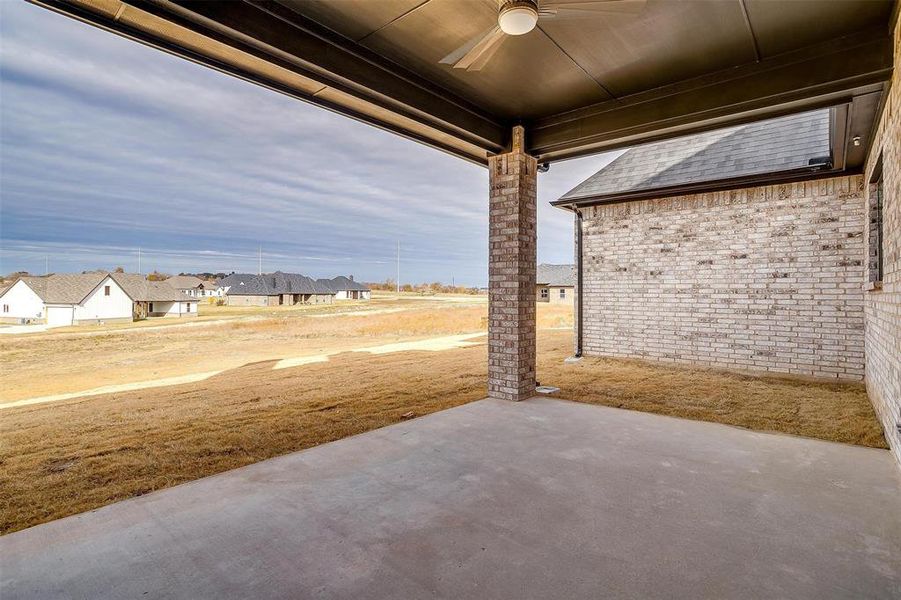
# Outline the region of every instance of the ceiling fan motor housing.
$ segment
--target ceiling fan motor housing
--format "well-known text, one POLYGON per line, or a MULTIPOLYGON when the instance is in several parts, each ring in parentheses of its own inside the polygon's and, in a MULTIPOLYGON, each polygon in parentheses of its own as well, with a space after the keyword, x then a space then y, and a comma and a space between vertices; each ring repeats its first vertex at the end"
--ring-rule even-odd
POLYGON ((533 30, 537 23, 539 14, 537 0, 506 0, 501 6, 498 17, 498 24, 502 31, 509 35, 522 35, 533 30))

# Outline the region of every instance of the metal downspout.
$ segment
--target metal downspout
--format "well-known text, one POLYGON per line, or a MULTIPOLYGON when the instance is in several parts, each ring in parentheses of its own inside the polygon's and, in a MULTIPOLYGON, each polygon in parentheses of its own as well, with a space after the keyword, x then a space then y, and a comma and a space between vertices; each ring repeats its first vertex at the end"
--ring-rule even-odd
POLYGON ((582 233, 583 223, 583 219, 581 210, 573 205, 573 210, 576 216, 576 316, 576 344, 574 358, 581 358, 583 347, 583 238, 582 233))

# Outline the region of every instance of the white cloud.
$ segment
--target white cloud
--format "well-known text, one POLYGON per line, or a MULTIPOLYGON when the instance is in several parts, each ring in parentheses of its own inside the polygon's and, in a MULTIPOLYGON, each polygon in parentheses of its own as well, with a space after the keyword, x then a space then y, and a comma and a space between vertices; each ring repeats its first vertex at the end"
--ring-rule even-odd
MULTIPOLYGON (((330 269, 352 270, 363 280, 390 277, 395 239, 403 243, 407 277, 416 280, 452 279, 483 286, 487 268, 487 174, 483 169, 415 143, 28 5, 0 3, 3 44, 0 66, 3 100, 0 110, 2 177, 1 270, 43 269, 43 254, 55 254, 57 263, 71 270, 118 264, 130 258, 137 246, 155 250, 161 270, 247 269, 262 242, 276 267, 328 275, 330 269)), ((607 161, 599 157, 555 165, 539 182, 539 259, 550 262, 571 261, 571 216, 546 205, 607 161)))

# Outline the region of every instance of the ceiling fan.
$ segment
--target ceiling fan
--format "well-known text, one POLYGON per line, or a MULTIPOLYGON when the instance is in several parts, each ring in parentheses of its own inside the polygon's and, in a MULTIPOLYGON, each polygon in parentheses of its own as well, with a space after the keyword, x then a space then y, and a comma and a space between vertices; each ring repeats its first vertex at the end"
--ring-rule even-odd
POLYGON ((647 0, 499 0, 498 20, 496 25, 486 32, 474 38, 442 59, 439 63, 452 65, 456 69, 465 69, 469 71, 480 71, 496 52, 506 37, 522 35, 530 32, 537 26, 539 19, 551 19, 595 17, 607 13, 634 14, 640 12, 647 0))

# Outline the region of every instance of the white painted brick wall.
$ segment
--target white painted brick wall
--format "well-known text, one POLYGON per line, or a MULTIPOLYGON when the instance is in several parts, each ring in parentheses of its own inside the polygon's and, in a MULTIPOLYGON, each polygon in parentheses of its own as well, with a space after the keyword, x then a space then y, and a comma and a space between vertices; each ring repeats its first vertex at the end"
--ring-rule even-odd
POLYGON ((661 199, 644 200, 586 208, 584 215, 584 353, 590 355, 637 357, 666 361, 857 380, 864 377, 863 296, 864 218, 862 177, 855 176, 661 199))

